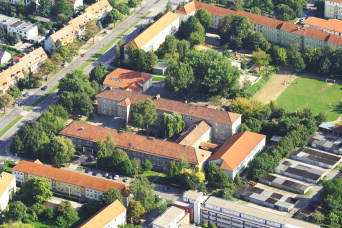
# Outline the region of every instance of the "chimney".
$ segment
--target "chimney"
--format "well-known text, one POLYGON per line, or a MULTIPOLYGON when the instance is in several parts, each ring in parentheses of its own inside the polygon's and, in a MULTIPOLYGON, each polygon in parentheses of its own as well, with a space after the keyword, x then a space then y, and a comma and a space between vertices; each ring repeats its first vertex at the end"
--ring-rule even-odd
POLYGON ((82 127, 78 130, 84 130, 84 127, 82 127))
POLYGON ((155 97, 156 100, 160 99, 160 94, 157 94, 155 97))

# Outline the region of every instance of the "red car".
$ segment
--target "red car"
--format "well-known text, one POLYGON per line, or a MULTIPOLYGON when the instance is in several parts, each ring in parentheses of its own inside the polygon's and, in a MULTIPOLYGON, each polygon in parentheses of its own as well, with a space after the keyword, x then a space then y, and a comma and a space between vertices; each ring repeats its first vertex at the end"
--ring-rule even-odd
POLYGON ((81 54, 81 58, 82 57, 86 56, 86 53, 82 53, 84 54, 81 54))

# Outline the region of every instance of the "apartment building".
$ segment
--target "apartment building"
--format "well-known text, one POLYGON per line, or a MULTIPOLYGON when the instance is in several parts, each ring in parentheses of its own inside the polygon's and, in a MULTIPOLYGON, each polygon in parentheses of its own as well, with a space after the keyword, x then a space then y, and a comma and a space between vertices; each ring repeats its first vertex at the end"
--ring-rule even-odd
POLYGON ((0 65, 8 63, 11 59, 11 54, 8 52, 4 50, 0 49, 0 65))
POLYGON ((5 172, 1 172, 0 175, 0 212, 6 209, 7 205, 8 205, 9 201, 15 193, 16 191, 16 185, 15 176, 11 174, 5 172))
POLYGON ((337 19, 329 19, 327 20, 315 17, 309 17, 304 23, 306 28, 307 27, 314 28, 314 29, 323 31, 329 33, 334 34, 340 36, 342 36, 342 21, 337 19))
POLYGON ((0 15, 0 28, 4 29, 5 30, 7 34, 12 33, 18 34, 21 38, 27 41, 29 41, 38 36, 38 26, 27 22, 21 21, 21 20, 17 18, 11 17, 1 14, 0 15))
POLYGON ((176 10, 175 13, 180 17, 181 21, 187 20, 190 16, 195 14, 198 9, 204 8, 211 14, 213 19, 212 28, 217 28, 221 17, 230 14, 235 14, 248 17, 249 20, 252 25, 253 31, 262 33, 265 38, 271 42, 286 46, 297 43, 298 43, 302 49, 308 46, 316 47, 320 47, 324 48, 331 44, 334 48, 338 48, 342 47, 342 37, 323 31, 301 25, 294 24, 287 22, 243 11, 235 11, 201 2, 193 1, 176 10))
POLYGON ((208 142, 212 137, 212 130, 211 126, 204 121, 199 121, 201 122, 195 123, 184 132, 181 135, 175 142, 180 144, 183 145, 198 148, 202 142, 208 142))
POLYGON ((152 228, 177 228, 182 224, 190 224, 190 218, 189 214, 182 209, 179 208, 174 206, 172 206, 169 208, 161 215, 152 222, 152 228))
POLYGON ((59 30, 55 32, 55 31, 45 40, 44 47, 45 51, 51 51, 54 47, 58 39, 62 45, 66 45, 69 43, 73 42, 74 39, 85 34, 85 28, 87 23, 96 19, 101 21, 112 9, 112 7, 107 0, 100 0, 85 9, 85 11, 75 18, 69 21, 67 25, 59 30))
POLYGON ((210 224, 215 225, 219 228, 235 227, 246 228, 290 228, 319 228, 320 226, 299 220, 282 216, 271 212, 244 205, 234 202, 211 196, 209 197, 190 190, 185 193, 188 195, 194 194, 193 200, 183 196, 174 203, 178 204, 180 202, 188 205, 193 208, 194 214, 194 218, 193 222, 197 224, 209 223, 210 224))
POLYGON ((42 177, 47 179, 50 184, 50 190, 62 193, 72 195, 78 197, 95 200, 100 200, 102 195, 106 192, 111 188, 115 188, 119 190, 125 199, 128 195, 129 185, 119 183, 109 180, 99 178, 88 175, 60 169, 45 165, 38 160, 33 162, 22 160, 13 168, 11 173, 15 175, 16 182, 21 184, 25 182, 30 178, 42 177))
POLYGON ((342 0, 325 0, 324 15, 324 17, 329 18, 340 19, 338 20, 342 19, 342 0))
POLYGON ((29 72, 33 72, 38 69, 41 64, 47 59, 47 56, 44 50, 41 47, 21 57, 18 62, 8 68, 0 73, 0 88, 4 93, 10 86, 11 85, 17 85, 18 82, 20 78, 24 77, 24 74, 29 72))
POLYGON ((248 163, 264 148, 266 141, 266 136, 261 134, 246 131, 244 132, 240 132, 235 134, 225 142, 215 154, 211 157, 209 161, 216 164, 224 171, 228 174, 229 178, 233 180, 235 176, 242 172, 245 167, 247 167, 248 163))
POLYGON ((119 200, 115 200, 114 202, 106 206, 99 211, 86 221, 77 228, 118 228, 119 225, 122 225, 126 223, 126 215, 127 211, 125 207, 119 200))
POLYGON ((148 74, 131 70, 129 70, 121 68, 117 68, 106 76, 103 82, 103 87, 104 89, 108 87, 111 88, 121 89, 132 92, 142 93, 146 91, 152 84, 152 76, 148 74))
MULTIPOLYGON (((83 6, 83 0, 69 0, 73 7, 73 11, 75 12, 76 11, 78 7, 83 6)), ((23 0, 24 1, 25 4, 28 5, 33 1, 34 3, 35 1, 38 6, 39 4, 39 0, 23 0)), ((12 5, 16 4, 16 2, 23 1, 21 0, 8 0, 12 5)), ((51 0, 52 7, 53 6, 55 5, 57 0, 51 0)))
POLYGON ((182 157, 186 159, 192 167, 197 165, 202 167, 211 154, 210 152, 196 148, 183 146, 179 144, 144 136, 111 129, 94 125, 86 124, 78 122, 73 122, 59 133, 59 135, 70 138, 76 147, 84 151, 92 152, 96 146, 97 141, 101 139, 106 141, 106 137, 110 135, 115 143, 117 147, 125 151, 131 159, 136 159, 143 160, 148 159, 152 162, 155 169, 166 170, 171 161, 178 160, 182 157))
POLYGON ((235 133, 236 133, 241 124, 241 114, 234 113, 200 106, 193 105, 177 101, 160 98, 160 96, 153 97, 148 95, 130 92, 118 89, 109 89, 103 91, 97 95, 97 104, 98 113, 104 115, 123 118, 128 122, 130 118, 130 114, 133 107, 136 102, 140 101, 144 102, 148 98, 152 100, 156 106, 158 115, 158 118, 155 124, 157 124, 161 121, 163 113, 173 113, 173 112, 181 114, 187 126, 189 127, 193 124, 203 120, 212 127, 212 139, 215 141, 224 142, 235 133))
MULTIPOLYGON (((165 37, 168 35, 174 35, 178 31, 180 24, 179 16, 171 12, 168 12, 135 38, 131 41, 125 45, 125 51, 129 44, 131 44, 137 48, 152 52, 157 50, 161 44, 165 41, 165 37)), ((125 54, 125 58, 129 58, 127 54, 125 54)))

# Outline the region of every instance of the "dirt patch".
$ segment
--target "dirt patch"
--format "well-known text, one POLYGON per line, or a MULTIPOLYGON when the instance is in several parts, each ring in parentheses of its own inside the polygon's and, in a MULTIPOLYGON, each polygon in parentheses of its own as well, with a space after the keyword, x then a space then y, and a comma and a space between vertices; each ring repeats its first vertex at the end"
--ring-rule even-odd
POLYGON ((292 68, 288 66, 284 66, 279 72, 279 73, 273 76, 252 98, 267 104, 272 100, 276 100, 281 94, 297 77, 298 76, 293 75, 293 70, 292 68))

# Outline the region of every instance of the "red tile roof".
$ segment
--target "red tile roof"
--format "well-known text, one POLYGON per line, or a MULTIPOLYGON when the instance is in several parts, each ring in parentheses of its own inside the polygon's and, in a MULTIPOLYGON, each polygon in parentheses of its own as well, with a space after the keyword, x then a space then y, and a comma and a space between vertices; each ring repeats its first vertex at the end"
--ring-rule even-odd
POLYGON ((108 74, 103 82, 103 85, 106 85, 118 87, 125 90, 130 91, 139 92, 142 88, 143 87, 139 86, 144 84, 152 78, 152 76, 148 74, 131 70, 129 70, 121 68, 117 68, 109 74, 108 74))
POLYGON ((86 221, 77 228, 85 228, 106 227, 106 225, 123 213, 126 209, 119 200, 115 200, 114 202, 106 206, 99 211, 86 221))
POLYGON ((113 140, 119 148, 122 148, 139 151, 147 154, 159 156, 171 159, 176 160, 180 159, 182 157, 186 159, 189 163, 197 165, 208 159, 211 153, 207 151, 170 142, 162 140, 147 137, 140 135, 122 132, 116 130, 78 122, 73 122, 59 133, 60 135, 73 137, 95 142, 101 139, 106 140, 107 135, 111 135, 113 140))
POLYGON ((200 121, 200 122, 194 124, 185 131, 175 142, 176 143, 178 143, 182 145, 192 146, 207 132, 211 129, 211 126, 204 121, 200 121))
POLYGON ((253 23, 285 31, 294 33, 315 39, 323 41, 342 46, 342 37, 322 31, 315 29, 307 27, 304 28, 302 25, 298 25, 264 16, 258 15, 243 11, 235 11, 216 6, 208 4, 201 2, 194 1, 189 3, 174 12, 187 15, 201 8, 207 9, 208 12, 213 15, 224 16, 230 14, 234 14, 243 15, 248 17, 250 22, 253 23), (186 10, 185 8, 188 8, 192 10, 186 10), (190 4, 190 7, 186 6, 190 4), (192 7, 194 4, 195 8, 192 7))
POLYGON ((221 168, 227 170, 234 171, 244 160, 253 150, 260 142, 266 138, 266 136, 260 134, 244 131, 246 132, 240 132, 235 134, 223 144, 217 152, 209 159, 210 161, 220 159, 222 160, 221 168))
POLYGON ((153 97, 148 95, 130 92, 118 89, 114 89, 110 90, 105 90, 96 96, 98 97, 110 99, 118 101, 122 101, 127 98, 129 98, 131 103, 135 103, 138 101, 145 101, 148 97, 153 101, 157 108, 157 109, 167 111, 171 113, 174 112, 179 113, 183 115, 186 115, 199 118, 205 120, 209 120, 228 124, 232 124, 241 117, 241 114, 237 114, 235 113, 212 109, 200 106, 197 106, 185 103, 162 98, 156 99, 153 97))
POLYGON ((309 25, 325 29, 332 31, 330 32, 334 31, 342 33, 342 22, 341 20, 333 19, 326 20, 324 19, 313 17, 309 17, 304 23, 306 24, 304 25, 309 25))
POLYGON ((43 165, 38 159, 38 162, 32 162, 21 160, 12 170, 50 179, 78 186, 92 189, 104 192, 106 192, 111 188, 115 188, 121 191, 121 194, 126 194, 125 189, 130 187, 127 185, 108 180, 103 179, 70 171, 60 169, 45 165, 43 165))

